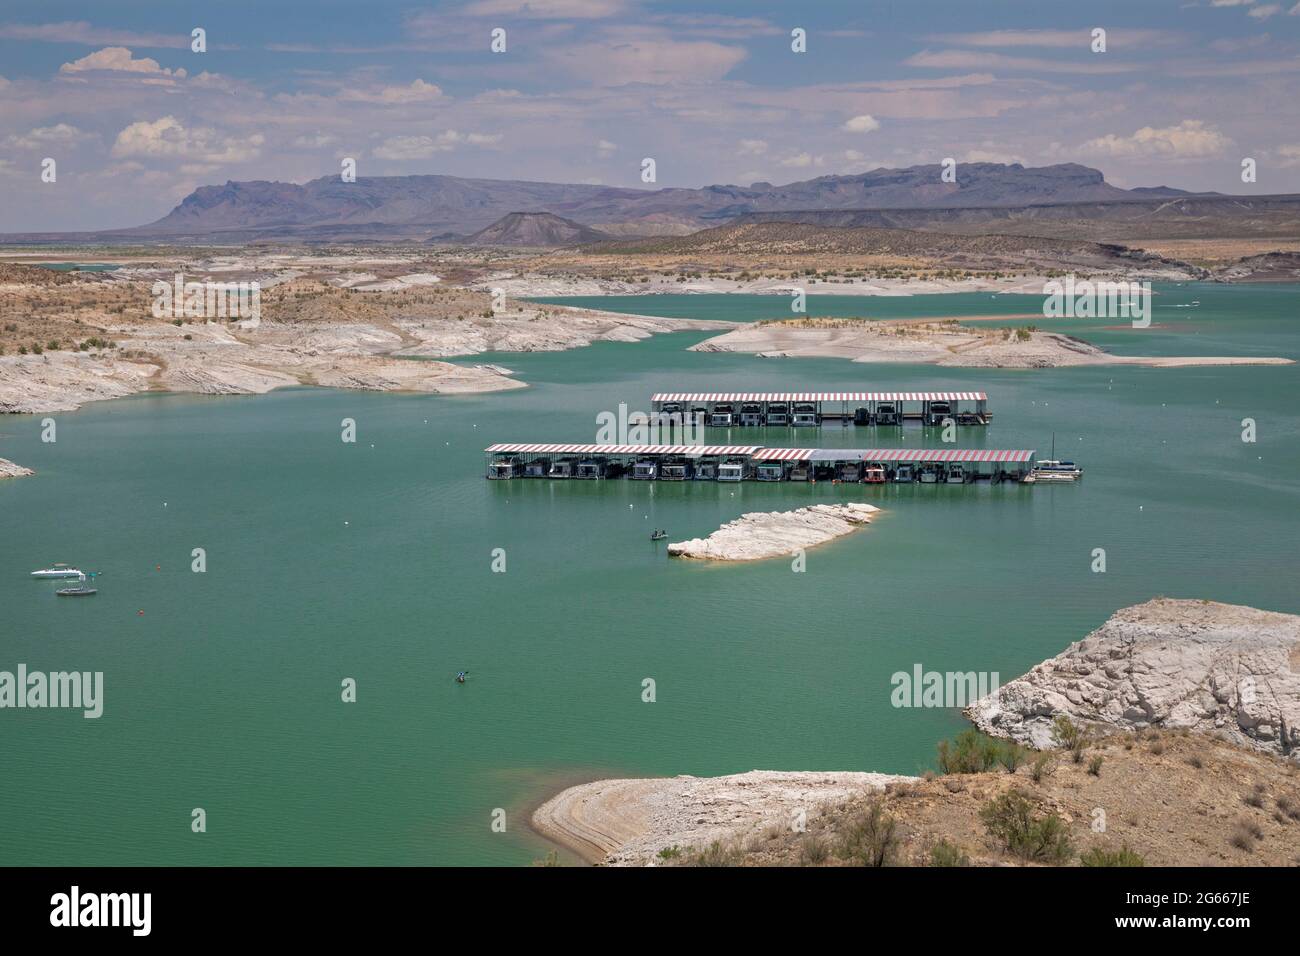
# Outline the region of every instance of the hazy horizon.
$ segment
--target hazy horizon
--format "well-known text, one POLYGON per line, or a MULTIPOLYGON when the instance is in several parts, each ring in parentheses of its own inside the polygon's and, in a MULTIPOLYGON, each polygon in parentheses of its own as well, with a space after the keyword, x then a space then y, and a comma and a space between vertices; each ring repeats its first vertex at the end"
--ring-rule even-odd
POLYGON ((383 0, 362 7, 342 0, 293 0, 264 7, 241 0, 198 12, 152 1, 110 11, 83 0, 53 0, 42 7, 0 14, 0 185, 6 198, 0 232, 79 231, 137 226, 161 218, 198 186, 253 180, 300 183, 337 173, 344 156, 356 159, 358 177, 439 174, 476 178, 607 185, 641 189, 784 183, 955 160, 1044 166, 1071 162, 1097 168, 1117 187, 1153 186, 1248 195, 1300 192, 1300 109, 1291 90, 1300 67, 1300 2, 1096 3, 1084 15, 1071 3, 1010 3, 986 10, 959 3, 862 5, 840 2, 804 6, 711 4, 622 0, 475 0, 419 6, 383 0), (656 160, 657 182, 640 181, 642 158, 656 160), (1241 163, 1255 160, 1257 181, 1242 182, 1241 163), (56 161, 56 181, 41 180, 44 159, 56 161), (492 52, 493 30, 505 30, 505 52, 492 52), (793 50, 795 29, 806 31, 806 53, 793 50), (205 30, 206 50, 192 50, 194 29, 205 30), (1105 51, 1095 51, 1097 28, 1105 31, 1105 51))

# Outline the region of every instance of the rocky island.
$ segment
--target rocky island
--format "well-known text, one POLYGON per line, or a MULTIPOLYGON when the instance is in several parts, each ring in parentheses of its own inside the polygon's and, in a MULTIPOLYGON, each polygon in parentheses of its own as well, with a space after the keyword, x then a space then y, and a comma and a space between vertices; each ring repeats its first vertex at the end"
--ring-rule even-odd
POLYGON ((30 476, 34 474, 32 470, 16 464, 6 459, 0 458, 0 479, 30 476))
POLYGON ((866 503, 846 503, 842 504, 819 504, 786 512, 749 513, 724 525, 707 537, 668 544, 669 556, 726 561, 749 561, 793 554, 800 550, 830 541, 866 525, 880 509, 866 503))
POLYGON ((949 367, 1040 368, 1109 365, 1134 365, 1160 367, 1224 365, 1293 365, 1293 360, 1279 357, 1151 356, 1118 356, 1074 336, 1028 327, 985 328, 959 325, 957 321, 875 320, 847 318, 802 318, 752 323, 692 346, 693 351, 749 353, 768 358, 795 357, 843 358, 854 362, 928 364, 949 367))

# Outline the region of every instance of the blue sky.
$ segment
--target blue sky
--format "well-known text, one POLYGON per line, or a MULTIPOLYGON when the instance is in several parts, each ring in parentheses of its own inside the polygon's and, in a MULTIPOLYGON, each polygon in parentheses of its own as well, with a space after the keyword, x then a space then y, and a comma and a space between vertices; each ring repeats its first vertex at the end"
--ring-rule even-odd
POLYGON ((630 0, 471 0, 420 4, 378 0, 224 0, 212 3, 48 1, 0 8, 0 231, 96 229, 156 220, 198 185, 248 178, 299 182, 338 171, 342 157, 354 157, 360 176, 429 173, 638 186, 641 158, 655 157, 660 187, 792 180, 954 159, 1041 164, 1072 161, 1097 166, 1118 186, 1165 185, 1243 193, 1300 192, 1300 0, 1151 0, 1119 2, 658 2, 630 0), (1256 159, 1258 182, 1240 182, 1242 158, 1256 159), (40 182, 41 160, 57 160, 57 183, 40 182), (807 30, 807 53, 791 52, 791 29, 807 30), (208 52, 190 51, 194 27, 206 29, 208 52), (506 30, 506 53, 488 49, 493 28, 506 30), (1090 50, 1092 29, 1106 30, 1106 52, 1090 50))

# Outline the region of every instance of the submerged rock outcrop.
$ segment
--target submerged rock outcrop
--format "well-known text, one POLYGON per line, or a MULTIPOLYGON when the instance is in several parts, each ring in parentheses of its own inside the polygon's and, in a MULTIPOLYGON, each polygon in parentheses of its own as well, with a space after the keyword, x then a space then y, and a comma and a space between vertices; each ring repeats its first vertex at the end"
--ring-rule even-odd
POLYGON ((29 476, 34 474, 33 470, 23 467, 0 457, 0 479, 29 476))
POLYGON ((1063 714, 1078 723, 1133 730, 1150 727, 1181 728, 1213 733, 1239 745, 1300 760, 1300 616, 1214 602, 1160 598, 1120 610, 1096 631, 968 708, 966 714, 983 731, 1041 747, 1050 746, 1052 720, 1063 714))
POLYGON ((866 503, 846 503, 842 504, 819 504, 787 512, 749 513, 724 525, 708 537, 668 544, 668 555, 691 558, 734 561, 756 560, 790 554, 844 535, 868 523, 879 509, 866 503))

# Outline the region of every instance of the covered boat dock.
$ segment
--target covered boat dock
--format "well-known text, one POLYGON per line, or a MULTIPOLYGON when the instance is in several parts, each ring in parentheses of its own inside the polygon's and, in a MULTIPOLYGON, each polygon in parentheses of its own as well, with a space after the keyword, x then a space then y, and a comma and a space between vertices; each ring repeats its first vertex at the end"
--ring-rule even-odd
POLYGON ((947 391, 883 391, 879 392, 784 392, 656 393, 651 397, 652 412, 695 420, 702 416, 705 424, 715 427, 816 426, 831 421, 861 425, 900 426, 906 421, 918 421, 925 425, 941 425, 950 417, 957 425, 987 425, 991 419, 985 392, 947 391))
POLYGON ((962 484, 977 481, 1025 481, 1032 469, 1035 450, 962 449, 944 448, 918 449, 779 448, 735 445, 638 445, 531 443, 497 443, 486 448, 488 479, 528 477, 597 479, 623 477, 640 480, 787 481, 824 481, 878 483, 929 483, 962 484))

